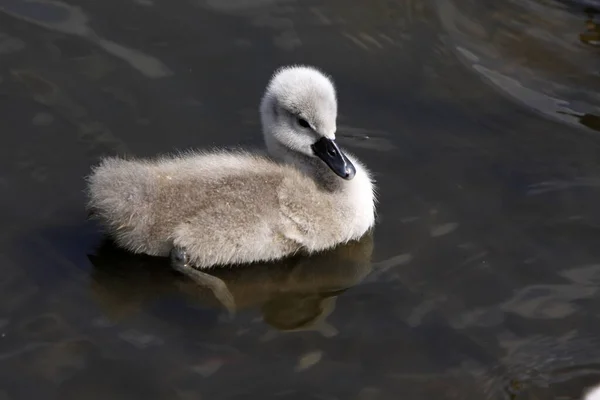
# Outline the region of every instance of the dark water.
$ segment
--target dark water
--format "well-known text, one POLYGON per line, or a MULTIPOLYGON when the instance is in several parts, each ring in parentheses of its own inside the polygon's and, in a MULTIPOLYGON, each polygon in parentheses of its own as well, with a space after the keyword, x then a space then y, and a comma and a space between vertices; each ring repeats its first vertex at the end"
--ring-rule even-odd
POLYGON ((0 375, 0 399, 325 399, 580 399, 585 389, 600 382, 600 24, 597 0, 532 0, 484 2, 477 0, 305 0, 110 0, 102 1, 0 0, 0 375), (149 155, 193 147, 260 145, 257 104, 265 84, 275 67, 295 62, 315 64, 334 76, 340 93, 340 140, 374 171, 379 189, 379 220, 372 238, 312 259, 292 259, 280 264, 219 272, 235 299, 237 311, 231 316, 213 295, 170 270, 166 261, 127 255, 104 243, 95 226, 85 222, 83 178, 103 154, 149 155))

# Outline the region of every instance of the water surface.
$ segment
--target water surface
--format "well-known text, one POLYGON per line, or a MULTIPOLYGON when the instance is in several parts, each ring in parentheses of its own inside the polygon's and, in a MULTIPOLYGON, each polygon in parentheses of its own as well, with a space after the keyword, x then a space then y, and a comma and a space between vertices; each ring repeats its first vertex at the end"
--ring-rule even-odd
POLYGON ((484 2, 472 0, 306 0, 151 0, 101 1, 0 0, 0 207, 0 399, 54 398, 59 399, 248 399, 579 399, 587 387, 600 383, 600 321, 598 317, 600 272, 600 21, 597 0, 541 0, 484 2), (368 165, 376 177, 379 194, 378 221, 373 237, 323 255, 216 274, 228 285, 238 308, 233 316, 211 294, 170 270, 164 260, 129 255, 104 242, 96 226, 85 221, 83 178, 103 155, 121 154, 148 156, 180 149, 241 145, 261 146, 257 103, 274 68, 289 63, 312 63, 334 76, 340 98, 339 141, 368 165))

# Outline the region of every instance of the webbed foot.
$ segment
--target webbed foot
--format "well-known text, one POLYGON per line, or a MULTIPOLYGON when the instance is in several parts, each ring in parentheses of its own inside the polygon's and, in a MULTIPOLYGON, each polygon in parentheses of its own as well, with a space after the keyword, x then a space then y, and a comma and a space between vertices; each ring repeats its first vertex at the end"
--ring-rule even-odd
POLYGON ((189 257, 186 251, 179 247, 174 247, 170 253, 170 257, 173 268, 185 275, 201 286, 206 287, 211 290, 215 297, 228 311, 231 319, 235 314, 235 301, 233 296, 222 279, 201 271, 191 266, 189 257))

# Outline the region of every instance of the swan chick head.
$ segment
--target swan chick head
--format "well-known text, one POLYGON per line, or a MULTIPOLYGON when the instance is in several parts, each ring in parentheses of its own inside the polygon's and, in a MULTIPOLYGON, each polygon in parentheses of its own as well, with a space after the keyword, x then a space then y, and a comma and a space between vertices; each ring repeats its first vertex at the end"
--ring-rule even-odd
POLYGON ((335 173, 343 179, 352 179, 355 175, 356 171, 354 166, 337 145, 335 140, 337 113, 337 101, 335 88, 331 79, 316 68, 308 66, 289 66, 278 69, 270 80, 260 106, 261 119, 265 141, 270 152, 283 158, 288 151, 300 153, 306 156, 319 158, 335 173))

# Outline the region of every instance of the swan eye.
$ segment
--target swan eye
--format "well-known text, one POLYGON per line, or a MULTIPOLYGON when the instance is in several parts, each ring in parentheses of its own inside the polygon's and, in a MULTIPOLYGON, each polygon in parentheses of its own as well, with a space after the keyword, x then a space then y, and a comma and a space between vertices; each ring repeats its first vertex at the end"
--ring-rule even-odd
POLYGON ((310 126, 310 125, 305 119, 299 118, 298 119, 298 124, 301 126, 305 128, 309 128, 310 126))

